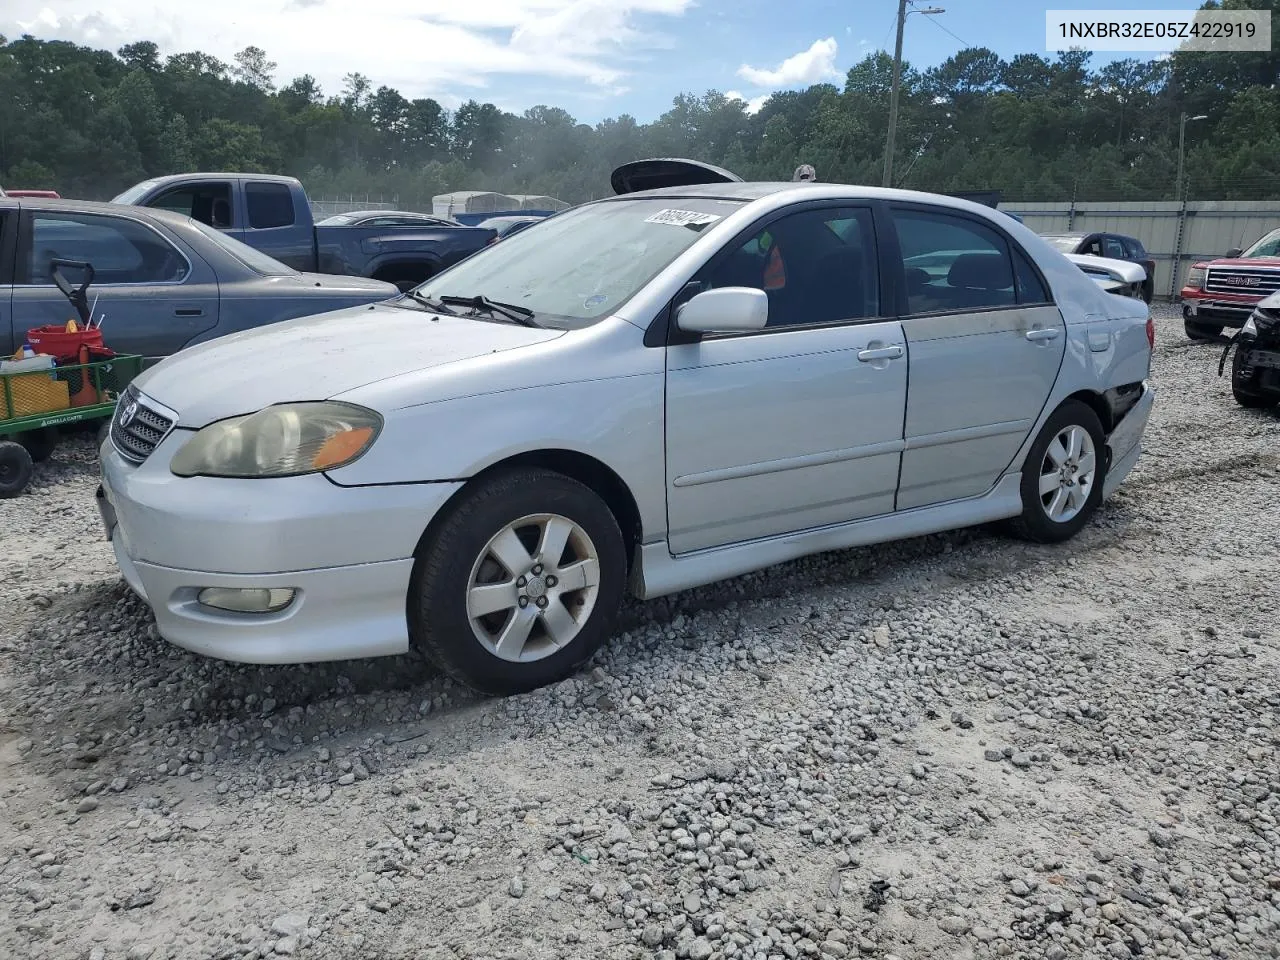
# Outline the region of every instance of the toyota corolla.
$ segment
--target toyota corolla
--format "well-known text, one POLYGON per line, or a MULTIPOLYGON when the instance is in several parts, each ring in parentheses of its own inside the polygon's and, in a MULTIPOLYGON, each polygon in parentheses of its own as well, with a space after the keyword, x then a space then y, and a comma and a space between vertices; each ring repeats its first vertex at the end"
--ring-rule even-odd
POLYGON ((393 301, 280 323, 188 349, 142 374, 121 403, 102 453, 101 514, 124 578, 153 609, 161 636, 201 654, 244 662, 287 663, 399 654, 415 645, 460 681, 493 694, 526 690, 568 676, 610 635, 624 593, 647 599, 819 552, 1000 520, 1031 541, 1061 542, 1079 532, 1135 465, 1154 395, 1148 380, 1154 333, 1145 303, 1108 293, 1026 227, 993 210, 955 197, 833 184, 741 182, 727 172, 687 162, 639 161, 614 171, 615 196, 574 208, 467 259, 393 301))

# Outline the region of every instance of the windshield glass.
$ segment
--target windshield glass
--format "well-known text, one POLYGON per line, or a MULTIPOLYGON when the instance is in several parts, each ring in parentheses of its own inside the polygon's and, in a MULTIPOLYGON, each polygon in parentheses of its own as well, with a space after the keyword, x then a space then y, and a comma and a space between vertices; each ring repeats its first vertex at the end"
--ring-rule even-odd
POLYGON ((521 230, 437 275, 417 288, 423 296, 480 296, 533 310, 540 325, 582 327, 616 311, 696 240, 706 228, 740 208, 739 201, 704 199, 648 199, 612 200, 568 210, 539 224, 536 230, 521 230))
POLYGON ((196 220, 188 218, 188 222, 219 247, 251 270, 263 276, 283 276, 296 275, 297 271, 259 251, 233 238, 218 230, 196 220))
POLYGON ((1063 253, 1070 253, 1074 252, 1080 241, 1079 237, 1047 235, 1042 238, 1063 253))
POLYGON ((1280 228, 1266 235, 1241 255, 1247 257, 1280 257, 1280 228))
POLYGON ((111 203, 128 204, 133 204, 144 194, 156 185, 158 181, 154 180, 150 180, 139 183, 113 198, 111 203))

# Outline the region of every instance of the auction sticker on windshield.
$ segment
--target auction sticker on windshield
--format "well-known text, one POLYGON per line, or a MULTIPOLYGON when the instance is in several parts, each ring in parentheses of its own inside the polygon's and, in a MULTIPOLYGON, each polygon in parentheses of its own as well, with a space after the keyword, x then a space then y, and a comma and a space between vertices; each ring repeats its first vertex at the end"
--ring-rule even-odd
POLYGON ((658 223, 681 226, 704 226, 722 218, 718 215, 675 209, 663 209, 646 218, 645 222, 658 223))

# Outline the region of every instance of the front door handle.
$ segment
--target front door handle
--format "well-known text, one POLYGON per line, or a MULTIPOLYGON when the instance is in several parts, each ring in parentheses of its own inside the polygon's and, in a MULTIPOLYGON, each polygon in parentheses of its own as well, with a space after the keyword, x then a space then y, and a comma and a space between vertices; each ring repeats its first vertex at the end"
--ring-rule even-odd
POLYGON ((858 359, 862 362, 870 362, 878 360, 896 359, 901 358, 904 354, 904 348, 900 345, 885 346, 887 347, 865 349, 858 352, 858 359))
POLYGON ((203 316, 205 312, 203 308, 176 308, 174 312, 177 317, 194 317, 203 316))
POLYGON ((1060 331, 1056 328, 1043 328, 1030 330, 1026 332, 1025 336, 1028 341, 1035 342, 1046 342, 1057 338, 1060 331))

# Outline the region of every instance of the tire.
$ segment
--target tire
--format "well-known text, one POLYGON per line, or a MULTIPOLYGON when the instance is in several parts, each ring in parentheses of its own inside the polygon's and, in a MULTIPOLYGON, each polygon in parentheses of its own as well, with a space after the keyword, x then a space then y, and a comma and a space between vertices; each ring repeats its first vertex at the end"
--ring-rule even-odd
POLYGON ((30 481, 33 471, 33 461, 31 455, 22 444, 8 440, 0 440, 0 498, 13 498, 22 493, 30 481))
POLYGON ((1188 338, 1197 341, 1211 341, 1216 339, 1222 334, 1223 325, 1205 324, 1184 319, 1184 328, 1188 338))
POLYGON ((1231 383, 1233 396, 1238 405, 1247 409, 1268 409, 1280 402, 1280 396, 1262 393, 1249 389, 1248 380, 1243 371, 1244 363, 1238 346, 1232 359, 1231 383))
POLYGON ((37 430, 30 431, 17 435, 17 442, 24 446, 30 455, 32 460, 37 463, 46 461, 52 454, 56 447, 60 438, 59 431, 54 427, 47 427, 37 430))
POLYGON ((1050 416, 1032 444, 1023 466, 1020 489, 1023 506, 1023 513, 1011 522, 1012 531, 1021 538, 1040 543, 1057 543, 1069 539, 1087 524, 1101 501, 1106 469, 1105 436, 1097 414, 1086 404, 1077 400, 1067 400, 1050 416), (1040 486, 1042 480, 1048 481, 1065 466, 1072 466, 1072 457, 1059 466, 1062 454, 1070 452, 1056 445, 1061 436, 1080 441, 1081 451, 1075 459, 1079 471, 1068 477, 1073 483, 1049 488, 1040 486), (1067 498, 1057 516, 1051 515, 1051 510, 1059 505, 1059 495, 1067 498), (1086 469, 1085 458, 1092 446, 1092 472, 1086 469), (1077 499, 1083 491, 1083 501, 1077 499))
POLYGON ((612 633, 626 586, 628 567, 625 544, 616 519, 604 501, 585 485, 544 468, 505 471, 477 483, 449 512, 417 556, 406 604, 412 645, 454 679, 482 693, 500 695, 524 692, 553 683, 572 674, 612 633), (538 564, 540 540, 552 528, 567 543, 560 556, 544 566, 538 564), (595 557, 596 584, 590 584, 590 558, 595 557), (570 577, 582 580, 583 587, 565 589, 570 577), (473 587, 488 588, 488 594, 471 592, 473 587), (507 636, 505 654, 498 642, 507 636))

